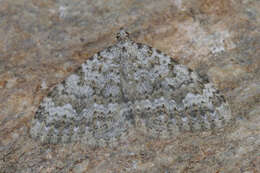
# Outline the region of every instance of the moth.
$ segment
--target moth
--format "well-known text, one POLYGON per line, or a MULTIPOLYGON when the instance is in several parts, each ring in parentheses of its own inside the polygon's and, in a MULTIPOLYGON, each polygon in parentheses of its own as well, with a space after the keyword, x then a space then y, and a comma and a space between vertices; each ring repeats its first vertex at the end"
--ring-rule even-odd
POLYGON ((180 64, 164 53, 150 46, 132 41, 127 32, 122 29, 117 33, 117 43, 97 53, 83 63, 79 69, 60 83, 42 100, 33 120, 30 132, 31 137, 44 143, 56 144, 61 143, 77 142, 84 143, 91 146, 100 146, 117 145, 118 142, 126 139, 130 131, 136 130, 150 137, 166 139, 186 131, 191 131, 208 130, 225 126, 231 119, 231 113, 230 108, 224 97, 212 84, 184 65, 180 64))

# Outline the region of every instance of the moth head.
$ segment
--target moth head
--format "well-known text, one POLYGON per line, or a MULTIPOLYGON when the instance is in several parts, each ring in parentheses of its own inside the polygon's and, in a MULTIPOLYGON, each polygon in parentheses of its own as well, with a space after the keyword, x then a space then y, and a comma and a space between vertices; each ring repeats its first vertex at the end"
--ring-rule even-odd
POLYGON ((117 39, 117 41, 124 41, 129 40, 129 33, 127 32, 122 28, 120 28, 119 32, 118 32, 116 37, 117 39))

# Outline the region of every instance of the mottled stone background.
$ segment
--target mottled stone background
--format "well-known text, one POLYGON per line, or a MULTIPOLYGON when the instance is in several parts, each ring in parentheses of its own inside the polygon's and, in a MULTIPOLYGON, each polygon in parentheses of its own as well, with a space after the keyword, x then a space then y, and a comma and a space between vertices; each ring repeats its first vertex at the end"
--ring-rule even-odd
POLYGON ((29 172, 129 172, 162 172, 166 173, 175 172, 226 173, 255 173, 260 172, 260 0, 125 0, 84 0, 0 0, 0 173, 29 172), (224 129, 214 132, 192 133, 186 133, 171 140, 151 140, 139 137, 130 145, 113 148, 98 148, 93 150, 79 144, 55 145, 42 145, 28 136, 31 120, 41 100, 55 84, 61 81, 90 56, 115 42, 115 34, 121 26, 125 28, 131 33, 132 39, 150 45, 167 53, 180 62, 195 70, 203 76, 207 76, 225 95, 232 107, 233 115, 236 119, 236 123, 224 129))

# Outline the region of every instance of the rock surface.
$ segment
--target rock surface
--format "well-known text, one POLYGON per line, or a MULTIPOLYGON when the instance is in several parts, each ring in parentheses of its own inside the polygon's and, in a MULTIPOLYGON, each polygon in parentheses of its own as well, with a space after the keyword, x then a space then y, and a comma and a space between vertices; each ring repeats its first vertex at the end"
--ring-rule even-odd
POLYGON ((26 0, 15 1, 3 0, 0 3, 0 172, 131 172, 229 172, 236 172, 254 173, 260 171, 260 55, 260 2, 256 0, 174 0, 170 1, 166 0, 122 1, 115 0, 107 1, 102 0, 92 1, 60 1, 48 0, 44 1, 26 0), (131 33, 132 39, 152 46, 166 52, 175 59, 196 71, 202 76, 207 76, 212 83, 223 92, 231 105, 236 124, 213 132, 186 133, 170 140, 153 140, 137 135, 131 144, 119 146, 115 148, 104 148, 90 149, 80 144, 42 145, 29 137, 30 123, 41 100, 48 92, 54 86, 75 70, 83 62, 95 53, 115 43, 114 36, 121 26, 125 28, 131 33))

